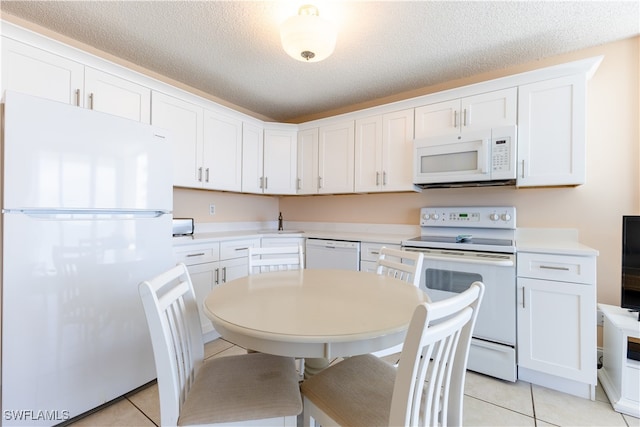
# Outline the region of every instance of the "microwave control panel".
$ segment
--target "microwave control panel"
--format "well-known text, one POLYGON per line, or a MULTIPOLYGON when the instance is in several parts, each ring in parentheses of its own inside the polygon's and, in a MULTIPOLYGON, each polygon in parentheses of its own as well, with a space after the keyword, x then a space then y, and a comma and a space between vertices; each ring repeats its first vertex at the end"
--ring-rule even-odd
POLYGON ((500 138, 492 140, 492 171, 494 172, 509 171, 511 168, 510 160, 511 156, 511 142, 509 137, 504 138, 500 138))
POLYGON ((516 127, 512 126, 492 130, 491 149, 491 179, 516 179, 516 127))

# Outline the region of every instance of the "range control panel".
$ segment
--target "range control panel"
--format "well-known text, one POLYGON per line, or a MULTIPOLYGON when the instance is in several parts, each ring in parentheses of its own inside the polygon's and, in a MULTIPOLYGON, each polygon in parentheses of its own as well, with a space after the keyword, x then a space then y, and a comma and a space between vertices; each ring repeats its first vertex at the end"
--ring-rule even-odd
POLYGON ((429 207, 421 208, 420 215, 420 226, 453 227, 486 228, 516 229, 516 210, 514 206, 490 207, 483 206, 481 207, 429 207))

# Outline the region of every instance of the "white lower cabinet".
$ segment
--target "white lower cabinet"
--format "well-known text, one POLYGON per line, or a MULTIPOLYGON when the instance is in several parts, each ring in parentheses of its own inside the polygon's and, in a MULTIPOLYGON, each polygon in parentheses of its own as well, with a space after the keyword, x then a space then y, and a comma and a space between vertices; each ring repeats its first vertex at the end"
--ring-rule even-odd
POLYGON ((522 380, 567 393, 594 400, 597 375, 596 346, 596 312, 595 257, 545 254, 518 252, 517 305, 518 377, 522 380))
POLYGON ((384 246, 389 248, 401 250, 401 245, 383 243, 377 242, 361 242, 360 263, 360 270, 366 272, 371 272, 375 273, 377 268, 377 261, 379 257, 380 253, 380 248, 384 246))
POLYGON ((189 243, 174 247, 174 251, 176 262, 183 262, 187 267, 193 285, 200 316, 202 331, 207 341, 217 338, 219 334, 215 331, 211 322, 203 312, 202 307, 205 298, 210 293, 214 286, 248 275, 248 262, 247 255, 249 246, 260 247, 260 238, 234 240, 210 241, 203 243, 189 243))

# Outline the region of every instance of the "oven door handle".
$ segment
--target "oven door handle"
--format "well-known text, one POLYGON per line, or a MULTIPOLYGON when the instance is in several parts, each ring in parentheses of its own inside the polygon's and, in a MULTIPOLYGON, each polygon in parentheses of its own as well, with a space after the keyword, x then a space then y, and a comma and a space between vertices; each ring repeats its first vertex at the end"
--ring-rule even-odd
POLYGON ((429 260, 438 261, 466 263, 484 265, 488 265, 500 267, 513 267, 514 265, 513 260, 509 259, 491 260, 493 259, 478 259, 456 258, 448 256, 444 256, 428 255, 424 254, 424 260, 429 260))

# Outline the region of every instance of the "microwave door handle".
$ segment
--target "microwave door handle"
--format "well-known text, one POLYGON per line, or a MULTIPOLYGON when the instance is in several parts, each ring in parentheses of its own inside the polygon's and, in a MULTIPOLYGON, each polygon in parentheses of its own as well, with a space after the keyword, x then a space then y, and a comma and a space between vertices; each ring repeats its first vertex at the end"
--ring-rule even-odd
POLYGON ((491 158, 491 154, 489 153, 490 147, 489 139, 483 137, 482 142, 482 146, 480 154, 480 165, 481 163, 480 172, 483 174, 487 174, 489 171, 488 163, 489 165, 489 159, 491 158))

